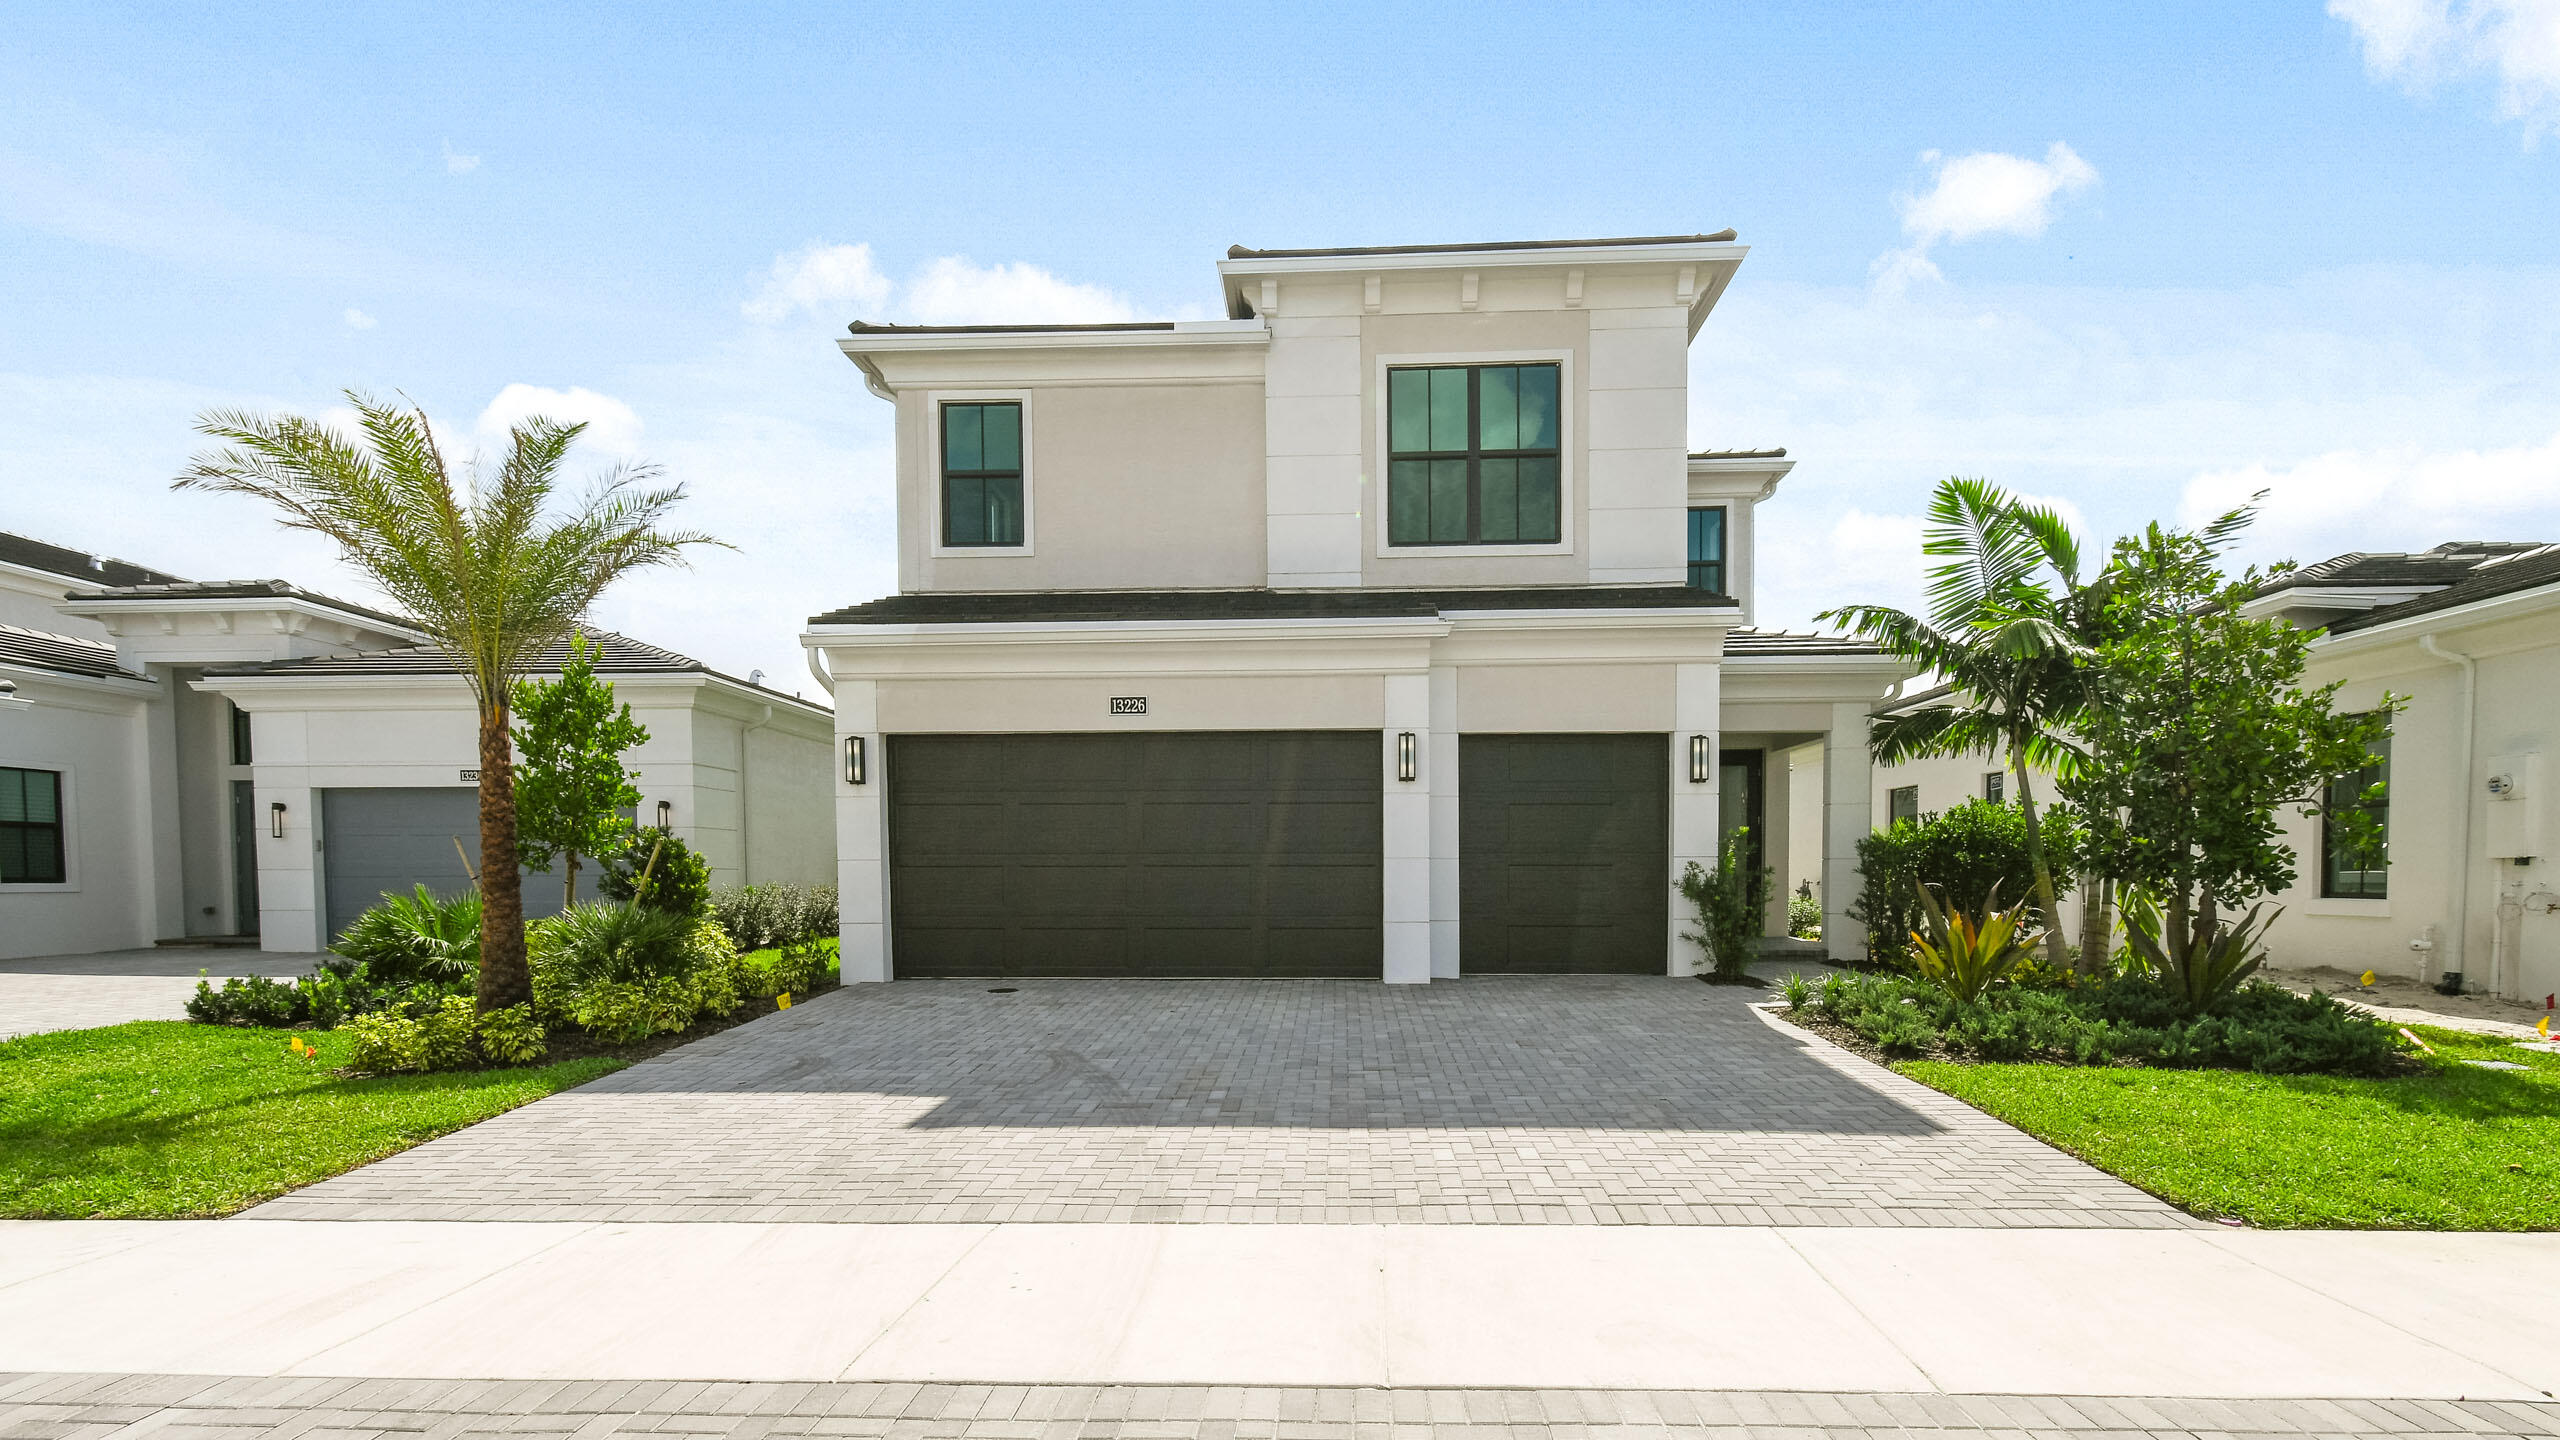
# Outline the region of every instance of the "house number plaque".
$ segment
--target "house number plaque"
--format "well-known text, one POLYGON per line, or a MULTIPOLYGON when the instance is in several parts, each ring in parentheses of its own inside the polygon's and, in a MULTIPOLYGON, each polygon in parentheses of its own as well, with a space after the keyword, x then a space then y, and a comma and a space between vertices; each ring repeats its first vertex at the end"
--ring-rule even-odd
POLYGON ((1109 698, 1109 713, 1113 715, 1141 715, 1147 713, 1147 698, 1143 696, 1116 696, 1109 698))

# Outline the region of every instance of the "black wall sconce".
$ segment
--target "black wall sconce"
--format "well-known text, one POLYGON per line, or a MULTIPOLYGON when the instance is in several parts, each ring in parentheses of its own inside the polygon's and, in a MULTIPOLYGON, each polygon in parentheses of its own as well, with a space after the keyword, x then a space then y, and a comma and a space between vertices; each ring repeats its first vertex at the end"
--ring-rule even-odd
POLYGON ((1705 734, 1692 734, 1689 743, 1689 779, 1691 783, 1707 783, 1711 775, 1711 738, 1705 734))
POLYGON ((285 834, 285 819, 287 807, 284 802, 279 801, 270 803, 270 837, 281 839, 285 834))
POLYGON ((867 759, 865 737, 860 735, 848 735, 844 743, 844 775, 846 783, 851 786, 863 786, 867 781, 867 759))
POLYGON ((1402 782, 1414 782, 1418 776, 1418 746, 1416 732, 1404 731, 1399 734, 1397 745, 1398 780, 1402 782))
POLYGON ((657 827, 663 834, 671 831, 673 807, 671 801, 661 799, 656 804, 657 827))

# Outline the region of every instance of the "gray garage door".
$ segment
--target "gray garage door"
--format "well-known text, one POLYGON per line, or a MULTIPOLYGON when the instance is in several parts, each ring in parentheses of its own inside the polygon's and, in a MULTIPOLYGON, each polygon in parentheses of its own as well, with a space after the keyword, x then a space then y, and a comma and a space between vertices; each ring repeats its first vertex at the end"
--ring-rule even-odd
POLYGON ((1664 973, 1670 911, 1667 737, 1662 735, 1463 735, 1460 740, 1461 972, 1664 973))
POLYGON ((901 976, 1379 976, 1382 965, 1381 737, 1375 731, 894 737, 887 742, 894 973, 901 976))
MULTIPOLYGON (((466 892, 471 883, 455 844, 457 838, 476 868, 479 854, 477 792, 471 788, 363 788, 323 790, 320 797, 329 935, 336 936, 385 892, 407 893, 420 882, 441 895, 466 892)), ((564 874, 523 873, 525 910, 529 918, 556 914, 562 908, 564 874)), ((590 863, 582 873, 583 891, 592 887, 594 869, 590 863)))

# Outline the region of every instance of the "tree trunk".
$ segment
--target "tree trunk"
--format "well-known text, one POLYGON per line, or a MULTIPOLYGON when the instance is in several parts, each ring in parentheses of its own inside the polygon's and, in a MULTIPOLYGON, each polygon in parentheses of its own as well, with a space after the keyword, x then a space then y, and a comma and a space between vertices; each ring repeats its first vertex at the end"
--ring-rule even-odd
POLYGON ((514 801, 508 711, 502 701, 486 707, 481 716, 479 789, 481 857, 481 958, 477 986, 477 1008, 482 1015, 532 1000, 526 953, 516 810, 514 801))
POLYGON ((2093 871, 2082 875, 2080 894, 2083 904, 2079 969, 2085 974, 2100 974, 2107 970, 2112 932, 2112 881, 2093 871))
POLYGON ((2029 856, 2035 884, 2035 897, 2043 919, 2047 965, 2057 973, 2069 969, 2067 948, 2058 920, 2058 911, 2051 871, 2044 848, 2039 815, 2033 799, 2028 769, 2022 750, 2014 744, 2010 747, 2013 771, 2017 780, 2019 800, 2026 820, 2029 856))
POLYGON ((564 854, 566 863, 564 893, 564 909, 574 908, 576 902, 577 880, 579 869, 578 852, 568 850, 564 854))

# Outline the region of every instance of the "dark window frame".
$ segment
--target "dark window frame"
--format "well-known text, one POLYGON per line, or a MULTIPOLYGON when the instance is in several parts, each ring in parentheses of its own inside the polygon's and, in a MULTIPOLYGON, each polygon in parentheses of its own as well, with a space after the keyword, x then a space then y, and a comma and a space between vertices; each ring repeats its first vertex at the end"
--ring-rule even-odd
POLYGON ((2388 900, 2389 788, 2391 761, 2391 737, 2387 732, 2369 748, 2376 762, 2330 782, 2325 790, 2320 821, 2319 896, 2324 899, 2388 900), (2380 830, 2380 854, 2370 857, 2344 855, 2330 817, 2336 811, 2357 811, 2375 816, 2380 830), (2384 788, 2380 801, 2365 801, 2363 793, 2378 783, 2384 788), (2342 863, 2368 857, 2380 863, 2341 869, 2342 863))
POLYGON ((2005 804, 2006 772, 1996 770, 1982 773, 1982 793, 1985 800, 1994 804, 2005 804))
POLYGON ((1497 547, 1554 546, 1563 544, 1567 486, 1564 461, 1565 417, 1569 405, 1562 360, 1498 360, 1490 361, 1388 366, 1380 404, 1386 415, 1385 517, 1389 549, 1447 549, 1455 547, 1497 547), (1489 369, 1547 369, 1556 374, 1556 446, 1488 449, 1482 445, 1482 373, 1489 369), (1396 463, 1458 460, 1466 461, 1467 537, 1447 540, 1397 539, 1394 530, 1394 478, 1396 463), (1467 377, 1466 450, 1395 450, 1393 404, 1395 376, 1408 373, 1425 374, 1437 371, 1463 371, 1467 377), (1510 540, 1483 538, 1483 464, 1484 460, 1554 459, 1556 466, 1553 525, 1548 535, 1510 540))
POLYGON ((51 873, 12 873, 0 868, 0 884, 55 885, 68 883, 67 826, 63 803, 63 772, 26 767, 0 766, 0 786, 14 787, 18 810, 24 814, 27 777, 43 777, 49 787, 52 817, 48 822, 0 819, 0 856, 24 856, 26 835, 50 832, 51 873))
POLYGON ((1907 819, 1917 823, 1919 816, 1918 788, 1916 784, 1889 788, 1887 797, 1887 827, 1907 819), (1906 801, 1908 806, 1907 814, 1905 810, 1906 801))
POLYGON ((938 401, 934 416, 937 469, 939 548, 963 550, 1019 550, 1027 547, 1029 534, 1027 405, 1019 398, 957 399, 938 401), (981 409, 1006 408, 1015 411, 1016 463, 1013 467, 956 469, 951 465, 949 437, 952 411, 963 408, 981 409), (1010 539, 962 540, 953 538, 953 480, 974 480, 981 483, 981 505, 985 504, 985 481, 1012 481, 1014 534, 1010 539))
POLYGON ((1731 517, 1725 505, 1693 505, 1687 508, 1686 532, 1688 585, 1692 588, 1720 594, 1725 593, 1729 567, 1731 517), (1714 558, 1706 561, 1699 558, 1699 533, 1697 517, 1708 512, 1716 514, 1714 558))
POLYGON ((230 742, 230 763, 235 766, 248 766, 253 764, 253 735, 250 714, 233 702, 229 702, 230 742))

